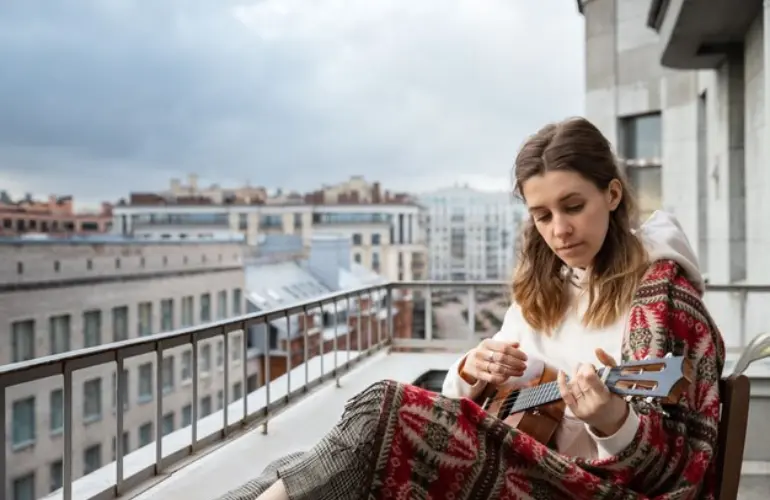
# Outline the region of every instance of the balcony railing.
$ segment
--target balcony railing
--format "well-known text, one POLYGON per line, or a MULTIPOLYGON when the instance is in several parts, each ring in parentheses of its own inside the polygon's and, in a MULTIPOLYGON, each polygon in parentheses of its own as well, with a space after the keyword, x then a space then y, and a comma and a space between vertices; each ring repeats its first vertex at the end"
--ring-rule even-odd
MULTIPOLYGON (((373 353, 386 347, 394 350, 440 350, 461 352, 499 329, 510 301, 506 282, 498 281, 464 283, 420 281, 391 283, 332 294, 282 308, 145 337, 80 350, 0 367, 0 419, 4 429, 9 429, 7 401, 15 401, 20 394, 34 395, 44 393, 24 386, 61 376, 63 414, 61 436, 64 451, 59 490, 51 494, 51 498, 77 499, 114 498, 163 473, 192 455, 210 450, 214 444, 260 426, 267 432, 270 418, 324 382, 336 379, 373 353), (74 422, 88 426, 85 397, 76 393, 74 381, 87 377, 79 375, 90 370, 103 376, 113 370, 117 374, 114 401, 127 403, 114 405, 115 461, 76 477, 73 451, 90 439, 104 441, 103 435, 91 435, 74 422), (191 379, 185 393, 192 396, 190 423, 170 432, 164 428, 164 397, 167 387, 164 353, 171 353, 192 347, 191 379), (199 347, 220 338, 224 344, 222 379, 224 395, 222 408, 203 416, 199 410, 199 396, 210 366, 203 366, 199 347), (134 367, 141 357, 154 363, 153 404, 144 407, 130 400, 125 367, 134 367), (122 447, 127 418, 142 410, 151 416, 154 441, 128 453, 122 447), (252 327, 269 324, 286 332, 296 332, 274 349, 262 349, 258 357, 253 357, 255 336, 252 327), (311 322, 316 311, 333 311, 334 325, 324 328, 311 322), (236 379, 245 387, 255 377, 259 382, 233 397, 231 385, 236 379), (337 325, 337 310, 347 309, 347 325, 337 325), (83 404, 83 415, 76 413, 77 402, 83 404)), ((706 300, 723 330, 739 328, 739 335, 725 335, 731 348, 738 349, 754 334, 767 309, 754 296, 770 292, 770 286, 721 286, 709 286, 706 300)), ((13 432, 3 432, 1 437, 5 453, 0 454, 0 483, 6 488, 4 498, 14 498, 15 478, 27 470, 48 466, 52 461, 35 456, 35 449, 20 451, 8 441, 13 432)), ((106 399, 99 396, 100 416, 106 399)))

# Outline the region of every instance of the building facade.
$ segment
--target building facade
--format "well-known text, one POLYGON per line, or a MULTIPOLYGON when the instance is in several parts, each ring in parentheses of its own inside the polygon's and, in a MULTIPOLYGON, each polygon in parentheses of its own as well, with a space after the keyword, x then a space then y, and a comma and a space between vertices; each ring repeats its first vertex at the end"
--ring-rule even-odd
POLYGON ((510 192, 484 192, 475 190, 466 186, 443 189, 421 195, 420 202, 425 208, 425 225, 429 259, 428 276, 435 280, 492 280, 507 279, 511 276, 515 262, 515 245, 525 208, 523 204, 512 196, 510 192))
POLYGON ((352 240, 351 260, 393 280, 410 280, 423 278, 425 249, 421 218, 421 207, 404 195, 394 195, 381 191, 378 183, 368 184, 362 178, 355 177, 346 183, 326 187, 303 197, 276 195, 280 199, 280 203, 273 197, 247 203, 247 199, 232 199, 222 204, 220 197, 206 198, 210 190, 197 192, 192 196, 189 186, 157 194, 132 195, 129 200, 114 207, 113 233, 140 238, 167 240, 222 237, 235 232, 243 234, 249 247, 256 248, 269 234, 300 235, 308 248, 313 234, 329 235, 336 234, 348 236, 352 240), (168 193, 178 193, 180 189, 186 195, 179 197, 168 193))
MULTIPOLYGON (((140 242, 114 237, 70 239, 66 241, 10 239, 0 240, 0 313, 7 342, 0 351, 0 365, 191 326, 245 313, 242 239, 175 242, 140 242)), ((207 415, 224 406, 223 340, 213 339, 199 343, 199 401, 191 401, 192 353, 188 345, 163 352, 163 395, 155 393, 158 371, 154 354, 125 359, 125 383, 123 448, 125 454, 155 441, 154 423, 157 397, 163 397, 162 434, 190 425, 193 405, 198 405, 199 416, 207 415)), ((59 376, 6 389, 7 450, 8 484, 2 497, 18 500, 38 498, 61 487, 64 419, 63 378, 59 376)), ((117 377, 115 364, 73 372, 73 478, 78 478, 115 460, 116 448, 117 377)), ((230 392, 232 399, 241 398, 244 390, 240 332, 234 332, 231 339, 230 392)))
POLYGON ((75 211, 73 198, 69 196, 61 197, 51 196, 45 201, 36 201, 29 196, 20 200, 13 200, 5 191, 0 191, 0 236, 14 236, 33 233, 56 235, 88 234, 105 233, 111 229, 112 219, 112 206, 104 202, 98 212, 79 212, 75 211))
MULTIPOLYGON (((701 268, 711 283, 770 284, 768 221, 770 217, 770 180, 766 165, 770 141, 770 100, 770 79, 766 76, 770 55, 770 2, 762 0, 693 2, 681 0, 578 0, 578 7, 585 19, 586 55, 586 115, 614 143, 633 187, 640 196, 643 213, 662 208, 676 215, 698 253, 701 268)), ((745 328, 725 316, 721 326, 728 345, 739 345, 745 338, 766 330, 770 314, 761 297, 748 296, 746 305, 747 315, 745 328)), ((717 317, 738 305, 724 296, 708 304, 717 317)))

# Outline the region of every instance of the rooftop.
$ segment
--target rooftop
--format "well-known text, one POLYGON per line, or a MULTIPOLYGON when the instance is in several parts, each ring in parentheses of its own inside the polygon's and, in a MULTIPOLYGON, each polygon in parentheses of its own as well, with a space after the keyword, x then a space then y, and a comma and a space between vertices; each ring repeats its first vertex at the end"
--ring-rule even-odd
MULTIPOLYGON (((257 476, 266 465, 281 454, 310 447, 337 421, 346 400, 374 382, 387 378, 413 383, 428 371, 445 371, 459 354, 479 342, 485 325, 494 331, 494 305, 504 301, 504 282, 425 282, 372 284, 340 292, 329 292, 311 299, 300 297, 289 303, 272 302, 259 312, 190 328, 113 343, 0 367, 0 387, 8 388, 61 374, 71 384, 75 372, 109 363, 120 365, 131 357, 154 354, 160 360, 165 350, 216 338, 227 338, 229 333, 352 302, 356 304, 357 316, 348 318, 339 335, 315 345, 311 322, 301 321, 299 347, 279 356, 262 352, 256 360, 265 360, 265 383, 250 389, 246 395, 234 398, 225 382, 224 408, 201 417, 193 406, 192 424, 163 435, 160 424, 163 398, 156 398, 154 442, 124 455, 117 439, 116 460, 85 476, 69 479, 69 467, 80 411, 73 401, 73 390, 64 389, 64 444, 65 454, 63 488, 45 497, 51 499, 113 498, 119 495, 140 500, 174 498, 209 500, 257 476), (389 299, 384 303, 365 300, 377 293, 389 299), (271 376, 271 370, 284 367, 281 372, 271 376), (366 314, 373 320, 361 322, 366 314)), ((751 316, 767 305, 761 298, 770 291, 770 286, 710 286, 706 299, 728 342, 729 372, 746 341, 761 331, 751 316)), ((767 489, 770 474, 770 436, 761 432, 762 416, 756 413, 750 420, 747 457, 743 468, 746 498, 763 498, 750 496, 755 485, 767 489)), ((752 401, 761 413, 770 397, 770 362, 760 362, 750 367, 747 374, 753 378, 752 401)), ((0 484, 6 483, 7 464, 14 454, 0 455, 0 484)), ((254 362, 245 349, 238 349, 245 382, 247 366, 254 362)), ((116 436, 123 433, 123 406, 117 405, 116 436)), ((232 347, 225 339, 224 373, 228 373, 232 347)), ((200 377, 193 376, 189 390, 196 395, 200 377)), ((162 386, 162 371, 154 374, 158 394, 162 386)), ((119 381, 116 397, 120 400, 123 383, 119 381)), ((5 390, 0 390, 2 404, 7 405, 5 390)), ((279 272, 295 273, 295 269, 283 269, 279 272)))

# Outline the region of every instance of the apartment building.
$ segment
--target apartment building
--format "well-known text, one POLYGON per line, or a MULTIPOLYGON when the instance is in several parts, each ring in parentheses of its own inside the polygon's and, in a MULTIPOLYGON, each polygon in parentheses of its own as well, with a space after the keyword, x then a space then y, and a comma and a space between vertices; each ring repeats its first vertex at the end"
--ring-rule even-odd
POLYGON ((57 197, 51 195, 47 201, 41 201, 35 200, 29 195, 19 200, 14 200, 4 191, 0 191, 0 236, 11 236, 34 233, 57 235, 84 234, 104 233, 110 230, 112 222, 111 204, 103 203, 99 211, 76 211, 74 207, 74 201, 71 196, 57 197))
POLYGON ((189 184, 183 188, 152 194, 134 194, 114 208, 113 233, 149 239, 171 240, 190 237, 211 238, 237 232, 244 234, 248 245, 255 249, 267 234, 299 234, 308 248, 312 234, 348 236, 353 243, 350 259, 392 280, 410 280, 424 277, 425 249, 420 206, 405 194, 392 194, 381 189, 379 183, 368 184, 362 177, 354 177, 347 182, 323 188, 305 195, 279 193, 263 199, 225 197, 217 190, 214 197, 209 198, 210 190, 192 191, 189 184))
POLYGON ((508 192, 486 192, 473 189, 466 185, 442 189, 421 195, 419 199, 426 212, 425 219, 427 244, 429 251, 428 277, 435 280, 490 280, 507 279, 511 276, 515 262, 515 244, 525 212, 525 206, 508 192))
MULTIPOLYGON (((766 165, 770 151, 770 79, 767 72, 770 67, 770 2, 717 0, 710 2, 643 0, 578 0, 577 5, 585 20, 586 54, 586 114, 613 142, 624 161, 627 176, 638 193, 645 213, 660 208, 675 213, 698 253, 701 268, 711 283, 770 284, 768 224, 770 217, 770 182, 766 165)), ((744 329, 727 315, 726 297, 708 304, 719 319, 724 310, 723 332, 729 345, 740 344, 739 336, 766 330, 770 317, 765 298, 753 293, 746 300, 746 324, 744 329)))
MULTIPOLYGON (((245 313, 243 256, 243 238, 173 241, 144 241, 109 235, 64 239, 0 238, 0 316, 8 343, 0 351, 0 364, 21 362, 35 358, 171 330, 245 313)), ((162 366, 156 366, 155 354, 125 359, 124 435, 120 436, 125 454, 155 441, 155 398, 163 397, 162 434, 190 425, 193 405, 198 405, 201 417, 224 406, 224 341, 215 339, 199 343, 198 361, 199 375, 198 401, 191 400, 192 352, 188 345, 164 351, 162 366), (156 392, 156 377, 160 368, 163 374, 162 395, 156 392)), ((63 379, 59 375, 39 382, 11 387, 6 390, 7 453, 7 486, 2 497, 17 500, 36 498, 61 487, 62 469, 64 409, 63 379)), ((72 373, 73 477, 77 478, 115 460, 116 444, 117 373, 114 364, 72 373)), ((234 332, 230 340, 230 394, 234 400, 243 396, 245 388, 241 363, 242 332, 234 332)))

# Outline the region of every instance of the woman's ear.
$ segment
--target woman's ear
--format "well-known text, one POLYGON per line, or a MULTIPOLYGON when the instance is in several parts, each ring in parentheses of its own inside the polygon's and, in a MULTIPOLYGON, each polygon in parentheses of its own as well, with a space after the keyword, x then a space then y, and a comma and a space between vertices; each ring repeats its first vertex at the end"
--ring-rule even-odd
POLYGON ((608 185, 607 194, 607 200, 610 211, 614 211, 617 208, 621 201, 623 196, 623 187, 621 182, 617 179, 613 179, 608 185))

